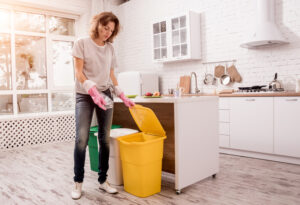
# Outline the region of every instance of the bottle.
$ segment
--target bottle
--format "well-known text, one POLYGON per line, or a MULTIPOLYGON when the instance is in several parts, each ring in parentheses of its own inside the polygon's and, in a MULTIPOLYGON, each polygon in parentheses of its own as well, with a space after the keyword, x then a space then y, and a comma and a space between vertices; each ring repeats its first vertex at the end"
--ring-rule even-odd
POLYGON ((178 83, 177 86, 174 91, 174 97, 177 97, 175 98, 180 97, 180 91, 178 83))
POLYGON ((114 104, 113 100, 111 100, 111 98, 107 96, 107 95, 102 92, 100 92, 100 94, 103 98, 106 104, 105 103, 105 108, 108 109, 109 109, 113 108, 113 104, 114 104))
POLYGON ((174 97, 181 97, 182 95, 182 91, 183 93, 184 89, 183 87, 179 87, 177 84, 177 87, 174 91, 174 97))

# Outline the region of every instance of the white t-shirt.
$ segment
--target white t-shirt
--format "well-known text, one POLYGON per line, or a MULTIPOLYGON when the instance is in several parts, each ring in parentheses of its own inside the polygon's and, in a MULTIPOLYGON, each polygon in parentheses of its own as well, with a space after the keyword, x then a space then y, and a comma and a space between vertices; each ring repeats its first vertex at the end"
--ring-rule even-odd
MULTIPOLYGON (((83 74, 87 77, 87 79, 91 80, 96 83, 96 86, 99 91, 103 91, 109 88, 110 84, 110 69, 117 67, 117 64, 114 49, 111 43, 106 42, 104 46, 100 46, 95 43, 90 37, 84 37, 86 38, 81 38, 75 41, 73 48, 72 54, 73 56, 84 60, 83 70, 83 74)), ((76 92, 83 94, 87 94, 83 87, 81 83, 76 79, 75 84, 76 88, 76 92)))

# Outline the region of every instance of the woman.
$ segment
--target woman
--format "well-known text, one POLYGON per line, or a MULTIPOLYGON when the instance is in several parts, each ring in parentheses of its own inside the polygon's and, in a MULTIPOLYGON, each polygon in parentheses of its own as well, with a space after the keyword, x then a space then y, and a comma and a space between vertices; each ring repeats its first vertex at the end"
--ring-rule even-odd
POLYGON ((98 133, 98 140, 100 145, 99 158, 99 175, 98 180, 100 184, 100 188, 109 193, 117 193, 117 190, 109 185, 107 181, 107 175, 109 155, 109 139, 111 123, 112 123, 113 109, 106 106, 105 95, 112 99, 112 95, 109 89, 112 81, 114 92, 124 103, 128 107, 134 106, 134 103, 124 96, 122 90, 118 87, 118 83, 114 74, 114 69, 117 65, 114 50, 111 43, 119 31, 119 20, 112 12, 103 12, 93 17, 90 30, 90 36, 76 41, 74 45, 72 54, 74 58, 76 74, 76 136, 74 154, 74 175, 75 188, 71 194, 73 199, 79 199, 81 196, 82 185, 84 176, 84 169, 86 149, 88 143, 91 121, 94 109, 96 109, 96 114, 99 128, 98 133))

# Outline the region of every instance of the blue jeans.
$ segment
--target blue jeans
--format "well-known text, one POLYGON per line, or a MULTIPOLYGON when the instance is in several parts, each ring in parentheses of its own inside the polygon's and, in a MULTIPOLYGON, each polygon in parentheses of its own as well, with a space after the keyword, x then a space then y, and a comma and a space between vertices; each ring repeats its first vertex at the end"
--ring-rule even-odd
MULTIPOLYGON (((94 109, 96 109, 96 113, 98 124, 98 141, 100 146, 99 153, 99 166, 98 181, 101 183, 105 182, 107 175, 107 171, 109 167, 108 163, 109 157, 109 139, 113 113, 113 109, 102 110, 94 103, 90 95, 76 93, 76 109, 75 113, 76 127, 76 133, 74 155, 74 182, 83 182, 84 174, 84 169, 86 150, 89 138, 89 131, 92 119, 94 109)), ((102 92, 112 99, 111 94, 108 88, 108 90, 102 92)))

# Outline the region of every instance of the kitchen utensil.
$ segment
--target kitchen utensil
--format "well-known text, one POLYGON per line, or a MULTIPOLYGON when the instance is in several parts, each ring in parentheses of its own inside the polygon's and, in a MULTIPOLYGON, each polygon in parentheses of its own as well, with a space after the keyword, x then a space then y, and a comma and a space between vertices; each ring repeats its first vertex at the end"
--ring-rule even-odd
POLYGON ((174 92, 174 89, 172 88, 170 89, 168 89, 168 93, 171 94, 175 93, 174 92))
POLYGON ((189 76, 181 76, 180 79, 179 87, 183 88, 183 89, 182 93, 185 94, 190 93, 191 77, 189 76))
MULTIPOLYGON (((231 77, 226 73, 224 73, 220 78, 220 83, 223 85, 229 85, 232 81, 231 77)), ((226 63, 226 67, 225 71, 227 72, 227 69, 228 67, 226 63)))
POLYGON ((268 85, 264 85, 258 86, 260 85, 254 85, 256 86, 252 86, 251 89, 256 90, 262 89, 263 88, 267 86, 268 85))
POLYGON ((238 82, 239 84, 242 80, 242 79, 234 64, 231 65, 231 66, 227 68, 227 72, 231 78, 233 82, 238 82))
POLYGON ((274 80, 269 83, 269 89, 273 90, 277 90, 280 89, 278 90, 282 89, 281 83, 277 80, 277 73, 275 73, 274 80))
POLYGON ((232 94, 234 91, 234 89, 225 89, 223 90, 222 90, 218 93, 221 94, 232 94))
POLYGON ((211 85, 215 84, 216 80, 216 78, 211 74, 207 74, 206 72, 204 82, 205 85, 211 85))
POLYGON ((225 74, 223 75, 222 75, 220 79, 220 83, 223 85, 229 85, 231 81, 231 79, 229 75, 225 74))
POLYGON ((238 87, 239 90, 250 90, 252 88, 250 87, 238 87))
POLYGON ((225 67, 222 65, 217 65, 215 68, 214 72, 214 76, 218 78, 219 78, 223 75, 225 74, 225 67))

